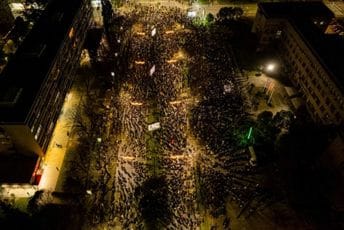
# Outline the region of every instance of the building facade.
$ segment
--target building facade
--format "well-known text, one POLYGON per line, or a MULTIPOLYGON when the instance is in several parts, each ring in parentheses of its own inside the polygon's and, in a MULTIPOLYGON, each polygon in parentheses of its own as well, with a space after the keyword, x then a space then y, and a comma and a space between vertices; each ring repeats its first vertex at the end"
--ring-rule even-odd
POLYGON ((0 76, 0 132, 2 137, 3 154, 12 152, 17 155, 36 156, 43 157, 50 141, 55 124, 58 118, 66 96, 73 82, 73 73, 79 64, 79 60, 86 34, 91 22, 92 9, 89 0, 51 0, 41 17, 34 26, 0 76))
POLYGON ((306 103, 307 108, 314 121, 326 124, 344 124, 344 86, 343 82, 344 70, 343 65, 340 60, 344 60, 344 41, 343 37, 336 34, 327 34, 326 30, 328 26, 333 19, 334 15, 323 3, 319 2, 308 3, 297 2, 293 3, 259 3, 256 19, 252 31, 257 34, 262 46, 266 46, 272 43, 277 44, 279 52, 284 64, 288 67, 288 73, 291 80, 294 85, 301 93, 306 103))

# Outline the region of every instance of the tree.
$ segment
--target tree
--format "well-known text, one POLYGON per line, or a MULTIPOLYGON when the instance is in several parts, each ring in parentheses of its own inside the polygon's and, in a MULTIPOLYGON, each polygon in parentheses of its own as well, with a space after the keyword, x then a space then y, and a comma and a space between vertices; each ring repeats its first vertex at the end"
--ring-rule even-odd
POLYGON ((9 39, 6 43, 3 48, 3 53, 6 55, 14 54, 16 49, 16 46, 13 40, 9 39))
POLYGON ((226 22, 239 19, 243 14, 245 12, 239 7, 224 7, 220 9, 217 15, 217 19, 221 22, 226 22))
POLYGON ((0 65, 4 64, 5 62, 6 64, 5 55, 5 54, 2 48, 1 43, 0 46, 0 65))
POLYGON ((13 16, 7 0, 1 0, 0 3, 0 34, 6 34, 10 29, 13 25, 14 21, 14 17, 13 16))
POLYGON ((276 136, 279 132, 279 130, 275 125, 273 118, 273 113, 269 111, 264 111, 257 116, 257 121, 256 126, 254 130, 255 139, 257 144, 264 145, 268 145, 273 146, 275 141, 276 136))
POLYGON ((218 20, 221 21, 229 21, 233 19, 234 19, 234 8, 232 7, 224 7, 220 9, 217 15, 218 20))
POLYGON ((52 197, 51 192, 46 191, 42 190, 38 190, 40 191, 36 191, 33 197, 32 196, 28 203, 28 210, 32 213, 38 213, 41 209, 43 206, 52 201, 52 197))
POLYGON ((293 112, 289 111, 282 110, 282 111, 277 112, 273 119, 275 126, 281 129, 288 129, 294 119, 294 115, 293 112))
POLYGON ((238 7, 234 7, 233 10, 234 18, 236 19, 240 18, 243 14, 244 12, 242 8, 238 7))
POLYGON ((0 201, 0 228, 3 229, 34 229, 32 223, 30 216, 30 215, 16 208, 11 204, 8 202, 1 200, 0 201))
POLYGON ((214 15, 210 13, 206 16, 206 19, 209 24, 210 23, 214 21, 215 19, 214 15))
POLYGON ((148 229, 161 229, 158 227, 163 227, 162 225, 167 226, 169 221, 171 217, 171 210, 169 210, 168 199, 168 188, 166 182, 166 178, 162 177, 152 177, 145 182, 141 187, 137 188, 136 193, 140 198, 139 203, 139 207, 142 213, 142 215, 147 225, 148 229))
POLYGON ((334 175, 320 165, 321 157, 328 143, 329 138, 335 129, 330 126, 324 126, 311 123, 303 123, 293 122, 289 131, 282 136, 276 144, 276 148, 279 158, 279 167, 285 180, 285 184, 289 201, 290 201, 293 207, 309 216, 319 220, 326 220, 331 212, 330 209, 330 202, 328 198, 334 185, 334 175))

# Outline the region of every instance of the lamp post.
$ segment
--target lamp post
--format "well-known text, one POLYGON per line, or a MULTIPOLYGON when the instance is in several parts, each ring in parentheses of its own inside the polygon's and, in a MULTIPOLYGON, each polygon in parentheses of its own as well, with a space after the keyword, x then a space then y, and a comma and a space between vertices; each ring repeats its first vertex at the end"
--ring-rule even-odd
POLYGON ((274 72, 276 68, 276 64, 272 63, 270 63, 266 65, 265 69, 267 73, 273 73, 274 72))

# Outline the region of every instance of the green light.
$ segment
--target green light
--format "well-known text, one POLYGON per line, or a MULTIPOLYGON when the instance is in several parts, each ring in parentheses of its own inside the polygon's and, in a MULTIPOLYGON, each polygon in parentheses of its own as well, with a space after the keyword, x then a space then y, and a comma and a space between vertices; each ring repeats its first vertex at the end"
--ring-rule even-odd
POLYGON ((251 127, 250 126, 249 132, 247 138, 248 139, 252 138, 251 137, 253 128, 251 127))

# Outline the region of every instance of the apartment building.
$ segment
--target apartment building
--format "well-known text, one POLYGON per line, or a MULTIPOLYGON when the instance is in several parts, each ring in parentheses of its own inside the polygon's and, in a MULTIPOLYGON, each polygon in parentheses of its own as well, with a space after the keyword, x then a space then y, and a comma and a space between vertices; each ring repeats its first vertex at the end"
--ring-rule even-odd
MULTIPOLYGON (((38 169, 39 161, 44 155, 49 143, 56 122, 59 116, 66 95, 70 88, 73 81, 73 73, 79 63, 80 56, 87 30, 90 24, 92 11, 89 0, 51 0, 47 6, 43 14, 34 26, 0 76, 0 147, 0 158, 4 158, 14 166, 24 164, 23 158, 36 163, 34 168, 38 169)), ((0 170, 0 182, 6 181, 8 177, 5 170, 0 170)), ((26 181, 27 172, 23 173, 23 181, 17 177, 12 180, 22 182, 26 181)), ((37 183, 36 178, 30 178, 31 183, 37 183)), ((6 161, 0 159, 0 163, 6 161)))
POLYGON ((344 67, 343 63, 344 57, 344 37, 333 33, 327 33, 328 26, 334 18, 334 14, 321 2, 285 2, 281 3, 259 3, 256 18, 252 31, 257 34, 262 46, 267 46, 273 44, 278 46, 280 55, 289 71, 289 76, 292 82, 302 95, 306 103, 307 108, 315 121, 325 124, 343 124, 344 120, 344 67))

